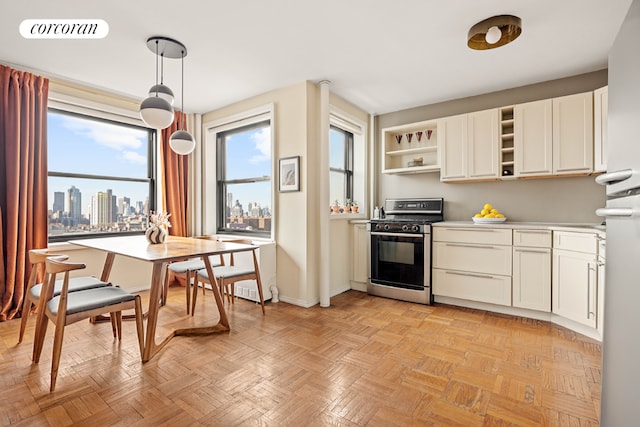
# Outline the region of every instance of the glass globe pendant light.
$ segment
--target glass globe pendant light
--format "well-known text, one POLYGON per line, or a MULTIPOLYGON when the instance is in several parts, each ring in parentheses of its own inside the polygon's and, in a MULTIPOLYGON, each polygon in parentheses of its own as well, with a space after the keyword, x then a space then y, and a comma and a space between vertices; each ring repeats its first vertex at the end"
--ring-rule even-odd
MULTIPOLYGON (((140 106, 140 115, 143 121, 149 126, 158 129, 163 129, 168 127, 173 121, 174 117, 174 113, 172 105, 166 98, 165 90, 161 88, 162 84, 158 84, 158 58, 161 54, 159 49, 162 49, 162 54, 163 58, 167 52, 171 53, 169 49, 174 44, 182 45, 174 40, 161 37, 152 37, 147 40, 147 47, 156 54, 156 83, 149 92, 149 97, 144 100, 140 106)), ((172 57, 170 54, 165 56, 172 57)), ((167 86, 167 90, 171 91, 167 86)))
MULTIPOLYGON (((184 131, 186 118, 182 120, 182 129, 176 131, 171 135, 169 143, 172 150, 179 155, 188 155, 195 149, 195 141, 193 136, 185 130, 184 131)), ((185 53, 183 50, 181 57, 182 65, 181 96, 182 111, 184 114, 184 57, 185 53)))

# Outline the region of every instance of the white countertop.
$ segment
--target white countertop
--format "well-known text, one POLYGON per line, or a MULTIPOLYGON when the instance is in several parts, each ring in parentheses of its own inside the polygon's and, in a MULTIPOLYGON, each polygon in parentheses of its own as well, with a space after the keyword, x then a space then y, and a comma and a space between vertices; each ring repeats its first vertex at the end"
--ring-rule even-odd
POLYGON ((497 223, 477 224, 470 220, 468 221, 448 221, 433 223, 432 227, 456 227, 479 228, 483 227, 490 228, 530 229, 544 229, 562 231, 594 232, 605 233, 605 226, 599 223, 557 223, 535 222, 512 222, 508 220, 503 223, 497 223))

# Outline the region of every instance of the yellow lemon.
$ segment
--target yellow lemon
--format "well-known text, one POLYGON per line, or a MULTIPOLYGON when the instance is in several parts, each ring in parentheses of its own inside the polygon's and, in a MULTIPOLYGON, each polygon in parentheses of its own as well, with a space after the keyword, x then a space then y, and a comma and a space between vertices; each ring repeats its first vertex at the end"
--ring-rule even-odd
POLYGON ((482 214, 478 213, 473 216, 476 218, 482 218, 483 216, 482 214))
POLYGON ((504 218, 505 216, 503 214, 499 213, 494 216, 497 218, 504 218))
POLYGON ((494 214, 498 214, 500 212, 496 209, 494 208, 490 210, 490 213, 494 214))
POLYGON ((480 213, 481 214, 484 216, 485 215, 489 214, 490 212, 490 211, 486 209, 482 209, 480 213))
POLYGON ((493 208, 491 204, 488 203, 484 205, 483 208, 484 209, 488 211, 489 211, 493 208))
POLYGON ((490 213, 484 216, 486 218, 494 218, 497 216, 494 214, 490 213))

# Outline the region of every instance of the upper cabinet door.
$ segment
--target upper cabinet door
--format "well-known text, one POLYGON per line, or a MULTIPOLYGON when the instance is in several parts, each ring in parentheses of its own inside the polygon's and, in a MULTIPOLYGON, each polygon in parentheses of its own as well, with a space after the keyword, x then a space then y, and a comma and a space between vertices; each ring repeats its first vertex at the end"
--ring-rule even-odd
POLYGON ((599 172, 605 172, 607 169, 607 155, 608 133, 608 85, 594 91, 594 171, 599 172))
POLYGON ((491 109, 468 114, 467 122, 468 130, 468 175, 470 179, 483 179, 498 178, 500 175, 498 164, 500 143, 500 133, 499 109, 491 109))
POLYGON ((467 145, 467 113, 461 115, 448 117, 439 120, 438 125, 438 131, 439 145, 441 152, 441 181, 463 180, 468 179, 468 175, 467 158, 468 154, 467 145))
POLYGON ((549 175, 553 173, 553 139, 553 127, 552 123, 553 117, 552 108, 553 104, 551 99, 516 105, 514 109, 514 145, 515 149, 514 158, 514 176, 519 177, 549 175))
POLYGON ((593 92, 585 93, 561 97, 553 99, 553 174, 579 174, 593 172, 593 92))

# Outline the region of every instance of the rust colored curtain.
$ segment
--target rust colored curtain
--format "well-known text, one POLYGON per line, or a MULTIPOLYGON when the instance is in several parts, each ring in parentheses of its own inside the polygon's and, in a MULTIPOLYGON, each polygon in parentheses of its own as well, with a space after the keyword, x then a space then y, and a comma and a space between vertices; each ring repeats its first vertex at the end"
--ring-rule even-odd
POLYGON ((174 121, 171 126, 161 131, 160 141, 161 159, 161 170, 164 186, 163 192, 164 194, 165 208, 171 215, 170 219, 171 226, 168 230, 170 235, 181 236, 188 236, 187 216, 188 198, 188 156, 184 155, 179 155, 172 151, 169 144, 170 137, 173 132, 182 129, 182 125, 186 118, 186 114, 175 110, 175 116, 174 121))
POLYGON ((4 270, 0 277, 4 277, 4 281, 0 284, 0 321, 11 319, 19 313, 30 268, 27 260, 28 250, 36 248, 45 248, 48 241, 47 220, 47 117, 48 79, 0 65, 0 208, 3 217, 2 228, 3 243, 4 270))

